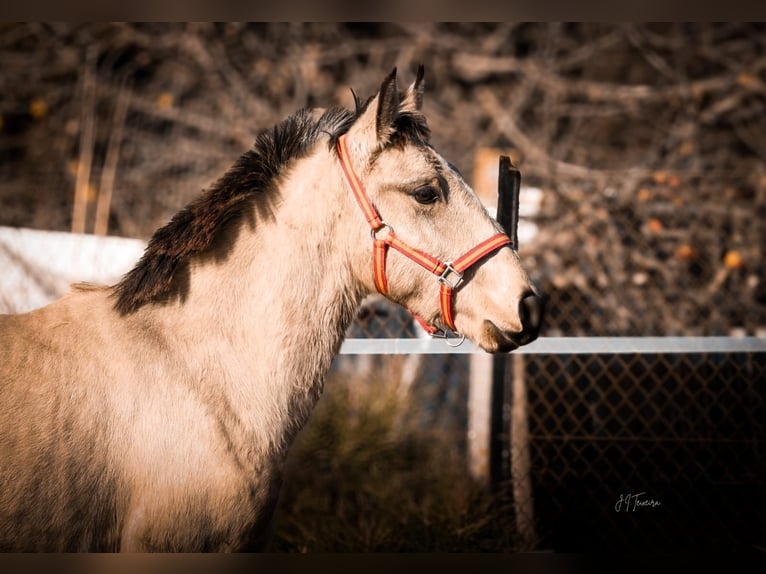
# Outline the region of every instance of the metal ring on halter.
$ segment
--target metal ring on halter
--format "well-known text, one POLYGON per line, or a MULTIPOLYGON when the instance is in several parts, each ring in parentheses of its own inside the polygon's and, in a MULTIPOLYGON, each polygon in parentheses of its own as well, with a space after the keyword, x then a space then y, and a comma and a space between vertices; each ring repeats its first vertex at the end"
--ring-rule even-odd
POLYGON ((459 339, 455 344, 451 344, 449 340, 455 340, 448 337, 445 337, 445 341, 447 345, 454 348, 462 345, 466 338, 464 334, 458 333, 455 334, 459 335, 459 339))
POLYGON ((384 222, 383 222, 381 226, 376 229, 371 229, 371 236, 372 240, 377 238, 376 236, 378 232, 382 229, 387 228, 388 230, 389 235, 393 235, 394 231, 393 227, 388 224, 384 222))
POLYGON ((448 346, 453 347, 457 347, 461 345, 465 340, 465 335, 439 327, 438 329, 430 334, 432 338, 444 339, 448 346), (457 340, 457 343, 453 344, 449 342, 451 340, 457 340), (458 336, 455 337, 450 337, 449 334, 451 333, 458 336))

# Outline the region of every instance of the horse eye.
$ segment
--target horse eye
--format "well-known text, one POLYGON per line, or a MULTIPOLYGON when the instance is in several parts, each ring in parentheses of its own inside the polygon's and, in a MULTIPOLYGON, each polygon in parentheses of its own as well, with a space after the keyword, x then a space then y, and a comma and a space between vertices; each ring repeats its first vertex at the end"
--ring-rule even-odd
POLYGON ((430 186, 426 186, 418 189, 413 193, 413 196, 418 203, 426 205, 431 204, 437 201, 440 197, 438 193, 434 188, 430 186))

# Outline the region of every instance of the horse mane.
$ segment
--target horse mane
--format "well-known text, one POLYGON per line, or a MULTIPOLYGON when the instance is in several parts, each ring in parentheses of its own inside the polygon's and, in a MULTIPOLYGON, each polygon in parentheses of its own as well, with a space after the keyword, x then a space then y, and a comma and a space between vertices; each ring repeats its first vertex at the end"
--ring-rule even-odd
MULTIPOLYGON (((306 156, 321 136, 329 136, 329 144, 332 149, 338 140, 365 110, 372 98, 362 105, 354 93, 355 109, 331 108, 323 112, 319 117, 309 109, 301 109, 278 124, 257 134, 253 147, 242 155, 227 172, 199 197, 173 216, 169 222, 153 234, 141 259, 112 289, 112 294, 116 299, 114 307, 121 315, 130 314, 149 302, 163 300, 179 293, 179 277, 183 276, 192 257, 209 251, 224 229, 241 222, 254 205, 269 194, 277 177, 291 162, 306 156)), ((402 111, 395 120, 393 136, 387 145, 403 146, 410 142, 427 142, 430 134, 425 118, 420 112, 402 111)))
POLYGON ((307 155, 313 146, 322 136, 329 134, 333 140, 346 132, 356 118, 356 113, 342 108, 327 109, 318 119, 309 109, 302 109, 273 127, 257 134, 253 147, 242 155, 227 172, 199 197, 173 216, 169 222, 154 233, 141 259, 113 288, 113 294, 116 298, 115 308, 122 316, 131 313, 150 301, 155 301, 173 294, 174 281, 188 265, 190 258, 203 253, 210 249, 223 229, 241 220, 254 204, 270 192, 276 178, 289 163, 307 155))

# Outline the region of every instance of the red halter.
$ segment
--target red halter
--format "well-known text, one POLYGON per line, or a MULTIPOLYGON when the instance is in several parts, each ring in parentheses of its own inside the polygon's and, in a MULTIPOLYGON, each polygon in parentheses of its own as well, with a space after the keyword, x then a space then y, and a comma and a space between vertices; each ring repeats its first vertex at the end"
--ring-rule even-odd
MULTIPOLYGON (((388 247, 392 247, 437 276, 440 287, 440 307, 443 321, 452 331, 456 332, 453 315, 452 297, 453 291, 462 283, 464 272, 482 258, 503 246, 512 243, 505 233, 499 233, 480 243, 452 262, 445 262, 408 245, 399 239, 392 227, 383 221, 377 211, 352 167, 346 143, 346 135, 338 139, 337 150, 345 176, 364 215, 371 228, 371 234, 373 241, 373 267, 374 279, 377 290, 384 295, 388 293, 386 273, 386 258, 388 247), (378 238, 378 232, 385 228, 387 232, 384 237, 378 238)), ((413 313, 422 327, 431 335, 439 334, 439 329, 413 313)))

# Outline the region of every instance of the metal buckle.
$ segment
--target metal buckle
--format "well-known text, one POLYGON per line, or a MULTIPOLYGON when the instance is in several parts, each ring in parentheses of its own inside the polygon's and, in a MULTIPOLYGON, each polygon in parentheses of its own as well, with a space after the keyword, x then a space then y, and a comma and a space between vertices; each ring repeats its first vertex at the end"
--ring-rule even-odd
POLYGON ((445 269, 438 278, 438 282, 443 284, 447 286, 452 289, 457 288, 461 283, 463 279, 463 274, 458 272, 453 266, 452 268, 451 262, 447 262, 445 269), (447 277, 450 272, 455 274, 457 277, 453 284, 447 277))

